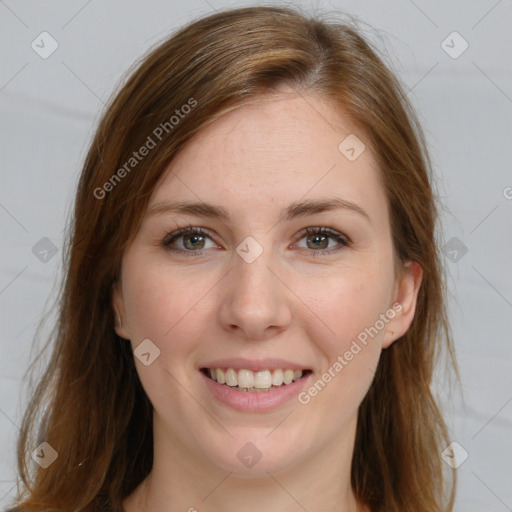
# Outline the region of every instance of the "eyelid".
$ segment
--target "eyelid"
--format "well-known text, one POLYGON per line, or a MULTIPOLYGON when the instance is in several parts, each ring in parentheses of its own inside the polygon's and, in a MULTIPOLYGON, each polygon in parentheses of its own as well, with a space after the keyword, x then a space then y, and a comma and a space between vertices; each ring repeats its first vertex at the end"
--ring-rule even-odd
POLYGON ((171 247, 171 243, 178 239, 186 234, 196 234, 201 235, 215 241, 209 231, 203 228, 193 226, 189 224, 189 226, 177 229, 173 231, 164 237, 162 244, 165 248, 173 252, 186 253, 189 255, 200 254, 202 250, 187 251, 180 249, 176 249, 171 247))
MULTIPOLYGON (((310 226, 303 229, 297 234, 295 244, 307 235, 325 235, 338 242, 338 246, 333 248, 315 251, 301 248, 314 256, 328 255, 341 250, 352 245, 352 241, 345 235, 331 228, 324 226, 310 226)), ((177 229, 167 235, 161 243, 168 250, 177 253, 185 254, 188 256, 201 255, 205 249, 191 250, 176 249, 171 247, 171 243, 187 234, 197 234, 209 238, 212 242, 216 243, 209 230, 203 228, 190 225, 189 226, 177 229)))
POLYGON ((329 249, 314 251, 316 250, 307 250, 307 252, 315 257, 327 256, 352 246, 352 242, 349 237, 331 228, 324 226, 313 226, 302 229, 298 234, 296 243, 306 236, 309 235, 325 235, 338 242, 338 246, 329 249))
POLYGON ((302 237, 306 235, 317 234, 323 234, 331 236, 334 238, 338 238, 349 244, 351 243, 351 240, 344 234, 326 226, 312 226, 305 228, 299 232, 298 236, 302 237))

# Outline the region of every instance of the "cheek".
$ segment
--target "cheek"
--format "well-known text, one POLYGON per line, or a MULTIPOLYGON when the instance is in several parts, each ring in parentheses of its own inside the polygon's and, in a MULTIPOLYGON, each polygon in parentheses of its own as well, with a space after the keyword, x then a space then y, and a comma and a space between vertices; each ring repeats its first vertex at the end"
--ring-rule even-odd
POLYGON ((337 354, 361 333, 375 324, 380 314, 385 313, 390 294, 388 280, 379 279, 370 272, 353 272, 349 275, 329 278, 315 285, 311 283, 303 283, 300 295, 317 317, 316 325, 321 331, 310 339, 318 339, 318 334, 322 333, 321 338, 325 344, 326 351, 337 354))
POLYGON ((178 328, 183 329, 187 324, 187 317, 204 293, 203 286, 198 286, 194 279, 173 278, 167 269, 156 265, 145 267, 139 266, 137 272, 131 272, 124 285, 125 296, 130 298, 126 306, 126 314, 133 342, 140 338, 150 338, 158 344, 165 344, 178 328))
POLYGON ((179 382, 184 382, 190 373, 189 361, 197 347, 197 341, 200 337, 196 331, 204 324, 204 318, 199 319, 201 299, 206 293, 207 288, 190 277, 180 275, 175 278, 168 268, 158 264, 146 265, 136 265, 144 260, 140 259, 131 261, 126 266, 127 271, 123 284, 123 292, 128 301, 124 303, 133 351, 144 339, 149 339, 160 351, 158 356, 148 367, 135 358, 138 375, 147 394, 158 411, 165 411, 169 408, 170 396, 174 407, 189 407, 190 397, 180 391, 179 382))
MULTIPOLYGON (((356 272, 323 281, 321 286, 303 286, 301 292, 305 302, 315 313, 316 320, 310 323, 308 329, 308 337, 312 340, 323 355, 319 378, 325 374, 326 388, 325 399, 330 402, 350 404, 357 407, 364 396, 372 380, 381 352, 382 341, 387 323, 381 319, 386 314, 389 297, 390 280, 382 277, 382 272, 373 273, 369 270, 364 272, 356 272)), ((321 382, 316 388, 323 389, 321 382)))
POLYGON ((317 310, 322 321, 315 324, 322 326, 315 332, 312 328, 308 335, 323 355, 321 366, 310 386, 306 388, 299 398, 300 403, 309 408, 310 417, 324 418, 328 410, 329 425, 324 427, 334 436, 341 426, 354 417, 372 382, 379 361, 384 330, 375 327, 385 301, 367 286, 358 283, 351 286, 345 282, 343 288, 330 288, 325 292, 329 297, 317 303, 317 310), (322 322, 330 328, 323 327, 322 322))

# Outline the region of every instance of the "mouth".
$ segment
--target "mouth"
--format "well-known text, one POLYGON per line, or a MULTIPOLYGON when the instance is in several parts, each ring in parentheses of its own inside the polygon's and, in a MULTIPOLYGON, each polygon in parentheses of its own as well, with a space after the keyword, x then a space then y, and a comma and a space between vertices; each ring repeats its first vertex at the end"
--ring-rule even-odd
POLYGON ((201 368, 200 371, 209 379, 217 383, 228 387, 232 390, 244 393, 263 393, 283 388, 293 383, 306 378, 311 373, 311 369, 289 369, 283 368, 267 369, 259 371, 254 371, 243 368, 201 368))

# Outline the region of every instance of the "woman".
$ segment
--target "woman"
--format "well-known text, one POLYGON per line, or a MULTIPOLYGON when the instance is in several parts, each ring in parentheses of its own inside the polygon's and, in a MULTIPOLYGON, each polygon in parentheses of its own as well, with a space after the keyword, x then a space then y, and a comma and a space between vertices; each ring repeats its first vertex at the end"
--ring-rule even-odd
POLYGON ((290 8, 256 7, 225 11, 196 21, 183 28, 145 57, 111 102, 102 119, 86 159, 77 193, 53 357, 25 415, 17 460, 25 489, 16 500, 17 510, 230 511, 452 511, 455 490, 439 454, 449 443, 446 427, 430 388, 436 357, 444 347, 456 370, 445 305, 442 269, 435 237, 437 212, 428 157, 421 129, 397 80, 357 31, 343 24, 311 19, 290 8))

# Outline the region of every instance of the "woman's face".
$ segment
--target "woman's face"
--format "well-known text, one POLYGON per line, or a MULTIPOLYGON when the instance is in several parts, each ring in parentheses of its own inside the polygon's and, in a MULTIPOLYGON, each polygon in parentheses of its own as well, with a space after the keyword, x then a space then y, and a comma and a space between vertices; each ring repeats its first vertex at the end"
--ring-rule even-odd
POLYGON ((400 275, 395 274, 387 202, 365 134, 353 128, 339 112, 316 96, 290 95, 268 96, 227 114, 199 134, 173 162, 152 195, 140 231, 123 256, 121 280, 114 294, 114 305, 123 320, 117 334, 132 341, 138 375, 154 409, 155 458, 164 452, 179 458, 181 465, 261 476, 316 462, 335 467, 341 453, 349 461, 355 434, 357 410, 372 381, 382 350, 403 334, 412 321, 422 271, 417 264, 408 265, 400 275))

